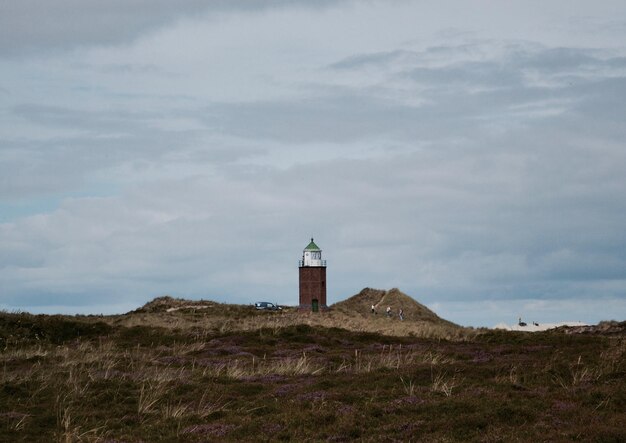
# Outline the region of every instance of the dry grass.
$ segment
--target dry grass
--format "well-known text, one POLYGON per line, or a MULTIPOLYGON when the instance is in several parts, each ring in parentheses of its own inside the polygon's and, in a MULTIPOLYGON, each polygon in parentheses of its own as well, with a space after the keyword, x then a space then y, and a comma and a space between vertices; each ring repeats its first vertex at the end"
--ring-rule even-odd
POLYGON ((416 385, 414 381, 410 379, 405 380, 402 376, 400 378, 405 394, 409 396, 414 396, 416 392, 416 385))
MULTIPOLYGON (((156 406, 164 396, 167 390, 167 381, 163 380, 158 380, 153 382, 149 381, 145 381, 141 384, 137 406, 137 412, 139 416, 142 416, 156 411, 156 406)), ((144 376, 141 378, 148 378, 144 376)))
POLYGON ((234 379, 240 379, 271 374, 284 375, 293 375, 318 374, 325 370, 325 366, 314 363, 304 352, 299 358, 293 358, 267 359, 266 358, 258 359, 254 357, 246 360, 239 359, 226 361, 214 367, 205 369, 203 375, 218 377, 222 376, 234 379))
POLYGON ((363 355, 363 350, 355 349, 351 359, 345 359, 333 372, 366 373, 374 371, 382 368, 398 370, 418 364, 423 364, 438 365, 452 362, 453 360, 440 354, 432 351, 420 352, 400 346, 384 345, 379 353, 370 353, 363 355))
POLYGON ((431 392, 441 393, 448 397, 452 396, 453 391, 461 384, 462 380, 456 373, 450 376, 447 371, 440 370, 436 370, 431 368, 431 392))
MULTIPOLYGON (((314 327, 340 328, 358 332, 368 332, 392 336, 407 336, 419 338, 439 339, 451 341, 468 341, 479 335, 482 331, 471 328, 465 328, 447 323, 434 323, 430 321, 400 321, 396 318, 389 318, 382 316, 357 317, 341 312, 328 312, 320 314, 302 313, 295 310, 287 310, 286 312, 270 313, 264 312, 257 315, 246 315, 245 311, 240 318, 235 318, 223 316, 219 313, 204 313, 191 316, 184 313, 163 313, 143 314, 139 317, 135 316, 109 319, 112 324, 125 326, 129 327, 148 324, 155 327, 161 327, 173 330, 183 330, 194 328, 206 334, 211 333, 225 334, 242 331, 256 331, 262 329, 274 331, 303 324, 314 327)), ((251 307, 247 313, 251 314, 251 307)))

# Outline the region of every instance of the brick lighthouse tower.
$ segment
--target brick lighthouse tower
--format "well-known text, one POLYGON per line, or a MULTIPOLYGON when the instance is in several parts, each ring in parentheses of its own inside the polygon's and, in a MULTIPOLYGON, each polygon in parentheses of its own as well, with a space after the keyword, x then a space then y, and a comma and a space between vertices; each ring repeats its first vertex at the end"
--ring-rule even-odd
POLYGON ((299 262, 299 308, 303 310, 315 312, 328 309, 326 302, 326 261, 321 258, 321 250, 314 242, 312 237, 309 245, 304 249, 302 258, 299 262))

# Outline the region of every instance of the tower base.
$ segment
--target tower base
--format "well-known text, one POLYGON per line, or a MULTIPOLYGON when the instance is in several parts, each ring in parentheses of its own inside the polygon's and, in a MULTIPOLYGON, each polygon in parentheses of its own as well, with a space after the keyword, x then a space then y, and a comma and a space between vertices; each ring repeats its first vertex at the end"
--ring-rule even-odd
POLYGON ((307 310, 311 312, 318 312, 328 309, 326 299, 326 266, 301 266, 299 269, 299 309, 303 311, 307 310))

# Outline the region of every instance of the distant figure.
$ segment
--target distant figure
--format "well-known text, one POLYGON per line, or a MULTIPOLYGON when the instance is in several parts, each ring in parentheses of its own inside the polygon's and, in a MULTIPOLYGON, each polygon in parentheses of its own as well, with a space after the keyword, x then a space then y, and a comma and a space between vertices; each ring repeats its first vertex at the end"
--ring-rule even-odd
POLYGON ((402 322, 403 320, 403 310, 404 309, 400 308, 399 313, 399 318, 402 322))
POLYGON ((522 327, 526 326, 528 325, 524 322, 522 322, 521 316, 518 321, 518 325, 522 327))
POLYGON ((376 314, 375 305, 372 304, 371 306, 371 310, 372 314, 376 314))
POLYGON ((386 310, 387 316, 390 317, 391 317, 391 308, 389 305, 386 310))
POLYGON ((539 324, 537 322, 533 321, 533 325, 535 326, 539 326, 539 324))

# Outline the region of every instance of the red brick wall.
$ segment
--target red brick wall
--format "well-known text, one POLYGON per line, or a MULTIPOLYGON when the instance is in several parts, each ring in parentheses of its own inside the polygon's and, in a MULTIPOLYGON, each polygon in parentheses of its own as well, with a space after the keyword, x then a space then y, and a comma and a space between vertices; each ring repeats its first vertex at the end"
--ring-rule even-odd
POLYGON ((300 308, 310 310, 311 308, 313 298, 318 300, 320 310, 327 308, 326 295, 326 267, 299 267, 299 300, 300 308))

